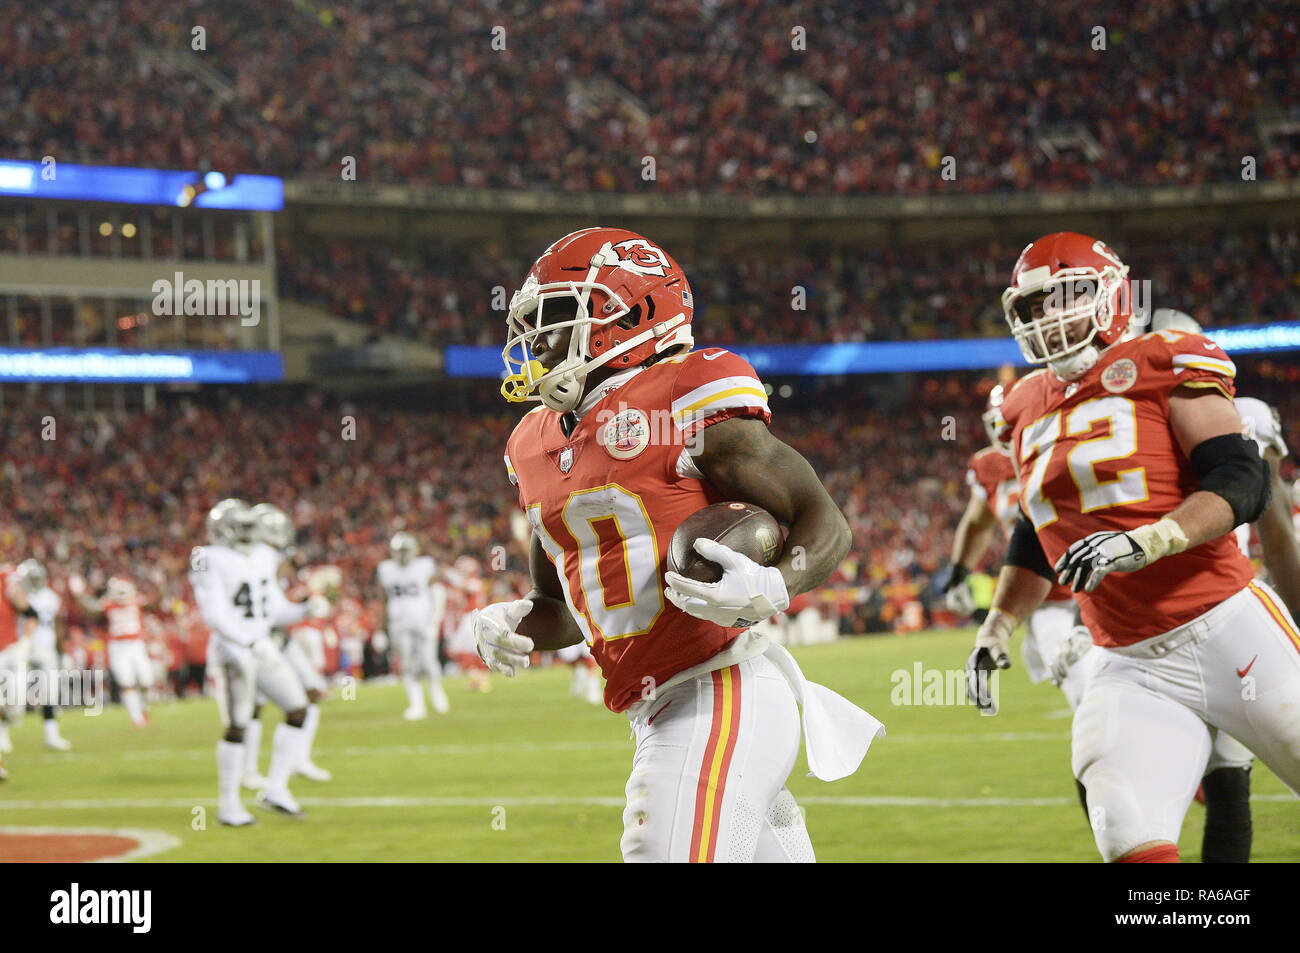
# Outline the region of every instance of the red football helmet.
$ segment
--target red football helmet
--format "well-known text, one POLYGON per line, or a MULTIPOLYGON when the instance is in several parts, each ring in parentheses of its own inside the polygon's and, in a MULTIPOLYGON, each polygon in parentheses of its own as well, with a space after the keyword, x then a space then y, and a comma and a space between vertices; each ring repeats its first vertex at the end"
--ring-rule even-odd
POLYGON ((985 410, 982 415, 982 420, 991 445, 1004 454, 1011 455, 1010 429, 1002 414, 1001 409, 1006 398, 1019 380, 1013 379, 1007 383, 995 385, 990 392, 985 410))
POLYGON ((1075 377, 1095 364, 1099 351, 1121 339, 1133 312, 1128 267, 1101 241, 1078 233, 1060 232, 1041 237, 1023 250, 1013 270, 1011 283, 1001 296, 1005 317, 1027 361, 1036 364, 1050 364, 1060 377, 1075 377))
POLYGON ((593 227, 573 232, 551 245, 538 259, 511 300, 507 317, 508 339, 502 353, 506 374, 501 393, 512 402, 539 399, 549 408, 563 413, 574 409, 581 400, 587 376, 599 366, 633 367, 663 353, 692 345, 693 298, 686 277, 677 263, 655 244, 633 232, 619 228, 593 227), (533 342, 540 337, 569 327, 568 354, 548 369, 533 356, 533 342), (551 319, 544 312, 554 308, 551 319))

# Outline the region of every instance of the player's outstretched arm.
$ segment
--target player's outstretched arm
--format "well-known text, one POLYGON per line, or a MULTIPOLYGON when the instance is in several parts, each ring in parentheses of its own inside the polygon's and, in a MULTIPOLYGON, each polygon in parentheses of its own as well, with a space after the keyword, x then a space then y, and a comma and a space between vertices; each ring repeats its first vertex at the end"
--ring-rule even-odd
POLYGON ((1289 491, 1280 475, 1281 454, 1271 449, 1264 454, 1271 472, 1272 496, 1270 504, 1256 523, 1262 549, 1263 561, 1271 582, 1293 617, 1300 618, 1300 548, 1292 521, 1289 491))
POLYGON ((533 587, 526 598, 532 602, 532 608, 516 629, 517 633, 532 639, 537 650, 552 651, 584 641, 584 637, 576 624, 565 600, 555 566, 547 556, 535 532, 530 543, 530 575, 533 587))
POLYGON ((19 612, 23 612, 29 609, 30 605, 27 593, 16 574, 10 576, 7 582, 5 593, 5 597, 12 607, 19 612))
POLYGON ((997 522, 997 518, 988 502, 972 495, 955 531, 951 559, 953 567, 962 566, 969 572, 976 566, 989 548, 997 522))
POLYGON ((804 456, 772 435, 760 420, 749 418, 731 418, 709 426, 702 436, 700 452, 693 457, 698 468, 726 499, 747 502, 764 508, 789 530, 783 554, 776 566, 783 578, 790 597, 822 585, 849 552, 852 539, 849 525, 804 456))

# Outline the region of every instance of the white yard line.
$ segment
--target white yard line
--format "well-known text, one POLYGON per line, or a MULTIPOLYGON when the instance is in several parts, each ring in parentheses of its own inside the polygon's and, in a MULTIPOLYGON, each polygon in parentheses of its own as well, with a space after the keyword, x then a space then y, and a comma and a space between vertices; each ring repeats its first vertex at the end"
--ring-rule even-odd
MULTIPOLYGON (((458 808, 595 806, 600 807, 623 807, 625 798, 611 796, 569 797, 528 796, 524 797, 430 797, 408 796, 374 797, 306 797, 296 798, 304 807, 369 808, 458 808)), ((803 805, 854 807, 927 807, 940 808, 963 807, 1035 807, 1077 805, 1077 799, 1063 796, 1031 798, 995 797, 843 796, 805 796, 797 799, 803 805)), ((11 800, 0 798, 0 809, 19 810, 184 809, 217 804, 210 795, 192 798, 120 798, 41 800, 11 800)), ((1257 794, 1250 797, 1253 802, 1272 803, 1293 803, 1297 799, 1289 794, 1257 794)), ((122 832, 136 837, 138 832, 122 832)))
MULTIPOLYGON (((632 741, 613 741, 565 742, 567 741, 463 744, 316 746, 312 755, 319 758, 405 755, 446 756, 519 752, 614 750, 632 752, 632 741)), ((38 763, 73 763, 81 760, 140 761, 175 760, 210 760, 214 758, 213 751, 205 747, 200 749, 76 750, 64 753, 44 753, 31 758, 38 763)), ((877 744, 955 744, 968 745, 973 742, 994 742, 1011 743, 1024 742, 1069 741, 1069 732, 1009 732, 1005 733, 974 735, 955 734, 933 735, 914 734, 888 735, 877 744)))

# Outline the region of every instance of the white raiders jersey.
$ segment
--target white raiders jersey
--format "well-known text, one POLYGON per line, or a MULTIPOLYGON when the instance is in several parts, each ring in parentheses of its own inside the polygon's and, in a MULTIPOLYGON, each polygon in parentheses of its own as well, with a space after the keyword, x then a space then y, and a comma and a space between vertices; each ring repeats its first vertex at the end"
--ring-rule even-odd
POLYGON ((221 545, 198 547, 192 552, 189 579, 205 623, 218 637, 246 646, 268 637, 273 626, 295 624, 306 616, 306 603, 294 604, 283 595, 276 572, 282 560, 278 552, 267 544, 257 544, 246 553, 221 545))
MULTIPOLYGON (((1290 453, 1281 432, 1279 415, 1276 410, 1266 403, 1255 398, 1245 397, 1236 397, 1234 404, 1243 421, 1243 435, 1253 440, 1259 448, 1261 458, 1270 447, 1284 458, 1290 453)), ((1243 524, 1235 528, 1237 541, 1243 553, 1249 556, 1250 528, 1249 524, 1243 524)))
POLYGON ((385 559, 378 565, 377 576, 379 584, 384 591, 390 628, 395 625, 422 629, 432 621, 431 616, 434 606, 432 587, 437 565, 431 556, 418 556, 405 566, 392 559, 385 559))
POLYGON ((52 651, 56 643, 55 622, 61 606, 61 599, 54 590, 47 586, 29 595, 29 603, 36 616, 36 626, 33 631, 32 640, 33 649, 39 651, 52 651))

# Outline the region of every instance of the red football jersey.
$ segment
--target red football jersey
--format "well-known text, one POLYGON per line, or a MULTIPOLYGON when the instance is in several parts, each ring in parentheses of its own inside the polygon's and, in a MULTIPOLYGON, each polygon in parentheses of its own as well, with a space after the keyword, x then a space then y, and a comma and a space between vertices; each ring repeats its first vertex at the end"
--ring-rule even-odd
POLYGON ((566 438, 559 414, 541 407, 525 415, 509 439, 505 461, 509 477, 518 487, 520 504, 558 573, 569 607, 607 681, 604 701, 615 713, 627 709, 649 688, 716 655, 743 630, 718 626, 683 613, 665 599, 663 578, 669 541, 680 523, 698 509, 724 499, 695 466, 688 451, 711 425, 738 415, 771 421, 765 391, 752 367, 737 355, 716 347, 657 362, 611 388, 615 377, 566 438))
MULTIPOLYGON (((1096 530, 1127 531, 1162 518, 1194 491, 1199 480, 1170 429, 1169 394, 1179 386, 1215 388, 1231 400, 1235 367, 1219 347, 1201 335, 1161 331, 1109 347, 1092 370, 1070 383, 1043 369, 1024 377, 1001 408, 1012 433, 1013 455, 1019 466, 1022 506, 1034 525, 1049 562, 1054 564, 1071 544, 1096 530)), ((1231 532, 1196 547, 1164 558, 1137 572, 1109 574, 1094 592, 1074 595, 1096 643, 1105 646, 1126 645, 1159 635, 1193 619, 1242 589, 1254 577, 1231 532)))
POLYGON ((141 606, 144 601, 141 597, 136 596, 126 600, 103 602, 103 610, 106 617, 108 638, 112 640, 140 639, 142 632, 142 621, 141 606))
POLYGON ((9 601, 7 593, 10 582, 16 570, 11 566, 0 567, 0 651, 17 641, 18 636, 17 613, 9 601))
MULTIPOLYGON (((1008 539, 1020 512, 1020 488, 1018 475, 1009 455, 1001 452, 995 447, 989 446, 971 456, 968 468, 966 480, 973 496, 986 502, 999 522, 1008 539)), ((1056 602, 1072 600, 1073 595, 1068 587, 1055 583, 1045 601, 1056 602)))
POLYGON ((971 456, 965 480, 973 496, 986 503, 997 518, 1005 533, 1009 534, 1019 514, 1019 503, 1020 489, 1016 469, 1011 462, 1010 457, 990 445, 971 456))

